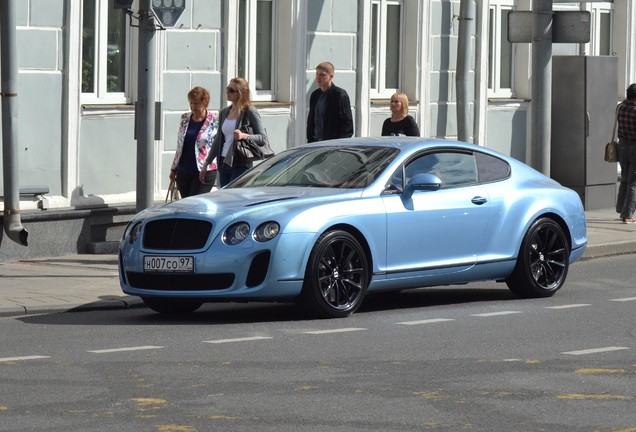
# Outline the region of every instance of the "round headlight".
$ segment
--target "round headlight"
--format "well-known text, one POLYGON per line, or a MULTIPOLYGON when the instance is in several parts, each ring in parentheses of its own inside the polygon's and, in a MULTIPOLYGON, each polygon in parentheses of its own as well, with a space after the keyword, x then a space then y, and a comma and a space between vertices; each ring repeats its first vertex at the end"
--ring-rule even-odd
POLYGON ((280 225, 276 222, 270 221, 260 225, 254 232, 254 240, 261 242, 265 242, 270 240, 276 237, 280 231, 280 225))
POLYGON ((139 236, 141 232, 142 225, 140 221, 131 228, 129 236, 128 241, 130 244, 134 244, 139 236))
POLYGON ((239 222, 227 228, 223 236, 223 240, 226 244, 231 245, 236 245, 240 243, 246 239, 249 235, 250 231, 250 225, 244 222, 239 222))

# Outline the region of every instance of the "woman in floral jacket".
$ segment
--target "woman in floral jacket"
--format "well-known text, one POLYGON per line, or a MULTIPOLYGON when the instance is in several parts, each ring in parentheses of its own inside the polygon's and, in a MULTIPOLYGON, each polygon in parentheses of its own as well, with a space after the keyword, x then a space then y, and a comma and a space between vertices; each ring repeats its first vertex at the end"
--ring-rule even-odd
POLYGON ((169 176, 170 180, 176 180, 180 195, 184 197, 209 192, 215 183, 217 168, 216 163, 207 164, 205 174, 200 180, 199 173, 202 168, 211 149, 218 126, 218 116, 207 110, 210 99, 209 92, 203 87, 193 87, 188 94, 188 98, 191 111, 183 114, 181 118, 177 138, 177 147, 169 176))

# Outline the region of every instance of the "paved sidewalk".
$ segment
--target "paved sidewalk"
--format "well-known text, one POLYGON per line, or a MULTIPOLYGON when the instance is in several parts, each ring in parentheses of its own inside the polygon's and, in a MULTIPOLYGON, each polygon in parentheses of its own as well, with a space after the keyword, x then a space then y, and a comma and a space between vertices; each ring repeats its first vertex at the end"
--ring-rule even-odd
MULTIPOLYGON (((82 254, 0 263, 0 316, 11 316, 80 310, 127 308, 143 305, 140 298, 123 294, 119 286, 116 255, 94 255, 82 254)), ((636 224, 623 224, 612 209, 586 212, 589 244, 583 259, 588 259, 628 253, 636 253, 636 224)))

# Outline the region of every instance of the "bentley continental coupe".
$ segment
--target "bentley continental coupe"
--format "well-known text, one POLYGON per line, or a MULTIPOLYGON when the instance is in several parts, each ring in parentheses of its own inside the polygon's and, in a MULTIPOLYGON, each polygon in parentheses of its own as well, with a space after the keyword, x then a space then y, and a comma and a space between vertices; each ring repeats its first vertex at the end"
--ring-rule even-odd
POLYGON ((190 313, 206 302, 238 302, 261 301, 295 302, 311 316, 332 318, 345 317, 357 311, 367 294, 444 285, 468 284, 481 281, 502 281, 518 297, 551 297, 564 285, 570 265, 582 256, 587 244, 585 214, 579 195, 517 160, 477 145, 444 140, 407 137, 380 137, 325 141, 285 150, 259 164, 222 189, 146 209, 135 216, 125 230, 119 249, 119 278, 124 293, 141 297, 148 307, 159 313, 190 313))

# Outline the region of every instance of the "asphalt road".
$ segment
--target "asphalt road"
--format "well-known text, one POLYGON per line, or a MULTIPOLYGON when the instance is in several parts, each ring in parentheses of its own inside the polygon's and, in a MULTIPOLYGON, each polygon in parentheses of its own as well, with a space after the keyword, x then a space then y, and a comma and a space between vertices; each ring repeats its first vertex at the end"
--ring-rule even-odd
POLYGON ((0 319, 0 431, 420 431, 572 431, 623 432, 636 430, 636 292, 633 267, 635 254, 580 262, 571 267, 567 285, 551 299, 517 300, 504 286, 492 283, 370 296, 359 313, 342 320, 305 320, 292 305, 207 305, 188 318, 166 318, 144 308, 38 315, 0 319))

